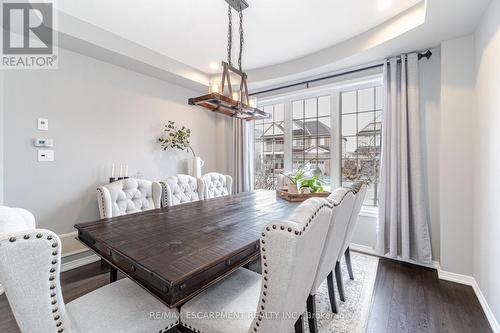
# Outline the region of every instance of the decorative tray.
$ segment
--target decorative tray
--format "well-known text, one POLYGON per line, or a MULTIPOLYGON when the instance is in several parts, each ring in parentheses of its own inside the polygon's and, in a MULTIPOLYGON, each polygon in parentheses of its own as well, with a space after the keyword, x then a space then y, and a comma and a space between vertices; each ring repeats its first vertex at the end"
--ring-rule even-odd
POLYGON ((328 197, 331 193, 331 192, 309 193, 300 193, 294 194, 290 193, 285 189, 281 189, 283 190, 276 190, 277 196, 285 200, 293 202, 302 202, 310 198, 315 197, 328 197))

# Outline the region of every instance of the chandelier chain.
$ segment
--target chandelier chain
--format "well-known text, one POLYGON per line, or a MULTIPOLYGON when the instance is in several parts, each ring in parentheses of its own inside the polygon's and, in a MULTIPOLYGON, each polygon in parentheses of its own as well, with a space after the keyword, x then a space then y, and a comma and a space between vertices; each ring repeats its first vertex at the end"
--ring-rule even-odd
POLYGON ((239 13, 239 25, 240 41, 240 45, 238 62, 239 70, 242 71, 242 55, 244 43, 244 39, 243 20, 243 11, 242 9, 239 13))
POLYGON ((232 58, 231 60, 232 52, 232 10, 230 5, 228 5, 228 23, 227 42, 227 56, 228 64, 231 65, 232 65, 232 58))

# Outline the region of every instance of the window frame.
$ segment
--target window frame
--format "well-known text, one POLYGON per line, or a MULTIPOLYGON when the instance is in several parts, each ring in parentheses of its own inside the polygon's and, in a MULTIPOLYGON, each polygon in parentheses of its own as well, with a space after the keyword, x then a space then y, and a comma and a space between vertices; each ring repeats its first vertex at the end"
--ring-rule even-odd
MULTIPOLYGON (((270 96, 262 97, 258 97, 258 107, 261 109, 266 106, 278 104, 284 104, 284 165, 283 172, 292 172, 293 146, 292 123, 293 118, 292 111, 292 103, 295 101, 305 100, 330 95, 330 126, 331 130, 330 151, 330 169, 331 181, 330 185, 332 189, 340 187, 342 183, 341 167, 342 159, 342 148, 341 143, 342 137, 341 116, 341 94, 352 91, 365 89, 383 85, 383 78, 381 73, 358 78, 302 89, 295 90, 270 96)), ((373 216, 377 206, 363 206, 362 215, 365 210, 367 216, 373 216)))

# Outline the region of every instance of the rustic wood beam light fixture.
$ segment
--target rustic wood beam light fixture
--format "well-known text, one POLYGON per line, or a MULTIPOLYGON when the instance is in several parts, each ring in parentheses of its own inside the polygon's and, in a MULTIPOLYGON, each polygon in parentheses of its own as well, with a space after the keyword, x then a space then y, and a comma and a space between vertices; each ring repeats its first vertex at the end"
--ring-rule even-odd
POLYGON ((270 114, 256 108, 254 103, 250 100, 247 85, 247 74, 243 72, 241 63, 243 47, 243 10, 247 8, 248 4, 243 0, 225 0, 228 4, 228 45, 227 49, 228 55, 227 62, 222 61, 222 75, 220 85, 214 84, 209 84, 209 94, 189 99, 188 102, 191 105, 196 105, 233 117, 246 120, 264 119, 270 117, 270 114), (232 64, 231 58, 232 44, 232 8, 238 12, 240 20, 239 22, 240 44, 238 63, 239 68, 235 68, 232 64), (234 91, 231 81, 231 74, 235 77, 239 78, 239 88, 234 91))

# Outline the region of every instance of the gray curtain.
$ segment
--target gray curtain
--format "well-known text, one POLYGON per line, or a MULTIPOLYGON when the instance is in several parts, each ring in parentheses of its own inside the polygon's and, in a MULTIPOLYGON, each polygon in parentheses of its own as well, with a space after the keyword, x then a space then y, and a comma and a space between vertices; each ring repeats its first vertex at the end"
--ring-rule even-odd
POLYGON ((239 193, 254 190, 254 163, 253 152, 254 147, 253 132, 253 122, 237 119, 233 119, 233 176, 234 192, 239 193))
POLYGON ((406 261, 413 260, 420 263, 427 264, 432 263, 432 255, 429 228, 429 215, 427 186, 424 126, 419 105, 419 83, 418 54, 402 55, 399 63, 397 58, 390 59, 384 66, 384 105, 382 125, 382 149, 381 153, 379 217, 377 239, 377 252, 381 255, 387 255, 393 258, 400 258, 406 261))

